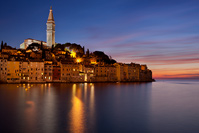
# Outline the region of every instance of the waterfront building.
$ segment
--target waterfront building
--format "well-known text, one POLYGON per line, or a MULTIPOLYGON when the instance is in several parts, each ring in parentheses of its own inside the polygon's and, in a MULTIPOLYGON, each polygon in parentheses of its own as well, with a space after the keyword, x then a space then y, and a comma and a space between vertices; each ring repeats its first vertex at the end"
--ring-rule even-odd
POLYGON ((80 73, 79 71, 79 75, 81 78, 82 82, 95 82, 95 75, 94 71, 95 73, 94 69, 95 70, 93 65, 90 65, 80 64, 79 69, 80 73))
POLYGON ((107 71, 107 67, 105 66, 97 66, 99 65, 95 66, 95 81, 98 82, 106 82, 108 79, 107 71))
POLYGON ((114 64, 116 68, 116 71, 117 81, 123 81, 124 79, 124 66, 123 65, 125 64, 121 63, 116 63, 114 64))
POLYGON ((133 67, 133 70, 132 75, 133 81, 140 81, 140 75, 141 65, 139 64, 133 63, 129 64, 133 67))
POLYGON ((151 81, 152 79, 152 71, 147 68, 147 65, 141 65, 140 76, 140 81, 151 81))
POLYGON ((61 81, 64 82, 78 82, 80 80, 79 77, 79 66, 78 64, 66 61, 62 61, 61 64, 61 81))
POLYGON ((57 65, 53 65, 53 82, 61 82, 61 67, 57 65))
POLYGON ((117 73, 116 67, 112 65, 111 65, 107 67, 107 80, 111 82, 113 82, 117 81, 117 76, 116 71, 117 73))
POLYGON ((21 62, 17 61, 7 61, 7 83, 20 83, 21 79, 20 81, 19 67, 19 63, 21 62))
POLYGON ((53 78, 53 68, 52 61, 45 61, 44 68, 44 80, 47 82, 52 82, 53 78))
POLYGON ((0 59, 0 82, 6 82, 7 80, 7 59, 1 58, 0 59))
POLYGON ((136 67, 130 64, 124 64, 124 80, 127 81, 137 81, 140 79, 136 76, 139 76, 139 67, 137 71, 136 68, 136 67))
POLYGON ((30 70, 29 69, 30 81, 28 82, 40 82, 38 83, 43 82, 44 82, 44 62, 41 60, 32 60, 29 62, 29 66, 30 70))
POLYGON ((27 82, 25 83, 29 82, 30 79, 29 74, 30 73, 29 62, 25 60, 21 61, 20 60, 19 67, 19 72, 21 73, 19 73, 21 77, 21 82, 27 82))

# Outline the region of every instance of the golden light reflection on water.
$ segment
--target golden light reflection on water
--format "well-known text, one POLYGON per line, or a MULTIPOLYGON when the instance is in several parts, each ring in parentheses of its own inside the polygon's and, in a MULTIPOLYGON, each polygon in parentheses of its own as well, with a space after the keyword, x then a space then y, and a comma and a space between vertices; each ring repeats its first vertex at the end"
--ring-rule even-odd
MULTIPOLYGON (((92 84, 90 84, 91 88, 90 97, 90 103, 89 108, 90 112, 90 116, 89 119, 90 117, 89 124, 92 124, 94 126, 93 123, 94 121, 95 123, 95 106, 94 108, 95 104, 95 96, 94 92, 95 94, 94 90, 95 92, 94 85, 92 84)), ((92 127, 94 128, 96 127, 92 127)))
POLYGON ((76 83, 75 85, 74 83, 72 93, 73 94, 72 101, 72 108, 70 114, 71 119, 70 123, 71 121, 70 126, 70 131, 73 133, 81 133, 85 131, 85 123, 84 119, 85 121, 84 105, 80 99, 79 100, 78 96, 81 96, 81 89, 77 89, 76 87, 76 83))
POLYGON ((95 103, 94 84, 90 84, 84 83, 86 84, 73 84, 72 91, 72 108, 69 115, 70 119, 70 132, 74 133, 78 133, 87 132, 86 125, 86 123, 90 123, 91 124, 95 122, 95 103), (88 118, 86 119, 87 116, 84 115, 89 114, 85 111, 89 111, 90 112, 88 118), (86 109, 87 103, 89 108, 86 109))

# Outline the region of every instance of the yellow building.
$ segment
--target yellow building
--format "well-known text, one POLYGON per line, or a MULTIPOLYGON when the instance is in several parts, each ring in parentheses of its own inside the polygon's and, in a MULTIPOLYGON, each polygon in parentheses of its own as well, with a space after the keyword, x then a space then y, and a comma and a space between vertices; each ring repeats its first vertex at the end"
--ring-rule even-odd
POLYGON ((95 69, 95 81, 98 82, 106 82, 108 79, 108 74, 107 70, 108 72, 108 67, 104 66, 96 66, 95 69))
POLYGON ((123 81, 124 79, 124 65, 121 63, 116 63, 114 64, 116 68, 116 71, 117 81, 123 81))
POLYGON ((138 78, 136 73, 137 71, 136 72, 136 67, 135 67, 130 64, 124 64, 124 80, 127 81, 136 81, 137 77, 138 78))
POLYGON ((19 63, 21 62, 17 61, 7 61, 7 82, 10 83, 18 83, 22 80, 20 80, 19 67, 19 63))

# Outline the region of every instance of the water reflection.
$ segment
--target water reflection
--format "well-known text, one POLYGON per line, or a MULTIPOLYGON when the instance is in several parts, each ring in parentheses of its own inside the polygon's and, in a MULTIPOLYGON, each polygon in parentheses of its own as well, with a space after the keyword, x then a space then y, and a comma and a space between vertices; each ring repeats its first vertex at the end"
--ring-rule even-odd
POLYGON ((73 85, 72 96, 73 96, 72 99, 72 108, 70 114, 71 120, 70 127, 70 131, 74 133, 79 132, 77 133, 81 133, 84 132, 85 128, 85 124, 84 126, 85 123, 84 118, 85 120, 84 116, 85 118, 84 113, 84 106, 81 100, 80 101, 81 95, 81 89, 78 88, 77 90, 76 84, 73 85))
POLYGON ((86 128, 88 123, 89 125, 95 121, 95 116, 94 111, 95 113, 95 106, 94 108, 95 103, 94 96, 95 96, 94 91, 94 85, 92 84, 88 85, 87 83, 83 84, 73 84, 72 91, 72 108, 69 114, 70 118, 70 132, 75 133, 80 133, 85 132, 89 129, 86 128), (86 118, 88 113, 86 112, 89 112, 89 115, 87 119, 86 118), (88 106, 90 108, 85 108, 88 106), (88 96, 90 97, 87 97, 88 96), (90 102, 87 102, 88 101, 90 102), (88 104, 90 105, 87 105, 88 104))
POLYGON ((4 84, 0 85, 0 132, 18 132, 39 133, 62 132, 72 132, 70 133, 79 132, 127 132, 172 132, 199 132, 198 122, 199 124, 199 105, 198 103, 199 99, 198 95, 199 93, 198 84, 179 84, 156 82, 154 83, 96 83, 92 84, 88 83, 64 84, 57 83, 45 84, 4 84))
POLYGON ((26 132, 49 132, 47 133, 55 132, 55 129, 57 121, 57 102, 56 91, 52 86, 51 88, 51 84, 20 84, 16 87, 22 91, 20 92, 19 93, 19 100, 18 102, 19 106, 23 107, 25 108, 20 108, 18 112, 19 112, 21 118, 25 118, 20 121, 21 125, 25 126, 26 132), (24 114, 20 112, 24 110, 24 114), (41 123, 43 125, 40 127, 41 123), (24 104, 25 102, 25 106, 23 106, 24 104))
POLYGON ((36 124, 35 117, 36 116, 35 112, 36 114, 35 109, 35 105, 34 101, 26 101, 26 107, 25 112, 26 118, 25 116, 26 123, 28 127, 28 129, 34 129, 36 125, 34 124, 36 124))

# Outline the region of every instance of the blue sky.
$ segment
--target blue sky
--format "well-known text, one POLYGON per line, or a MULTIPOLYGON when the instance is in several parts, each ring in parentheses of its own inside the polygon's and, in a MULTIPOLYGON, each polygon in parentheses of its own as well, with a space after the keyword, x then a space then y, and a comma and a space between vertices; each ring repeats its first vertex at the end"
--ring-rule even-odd
POLYGON ((46 23, 50 7, 52 4, 56 27, 56 43, 64 43, 68 42, 81 44, 90 49, 91 51, 100 50, 111 56, 119 62, 135 62, 148 65, 150 69, 152 69, 156 77, 183 77, 182 75, 186 76, 199 77, 199 48, 199 0, 83 0, 75 0, 71 1, 67 0, 39 0, 32 1, 24 0, 7 0, 0 3, 0 39, 12 46, 18 48, 20 43, 22 43, 24 39, 30 38, 46 41, 46 23))

